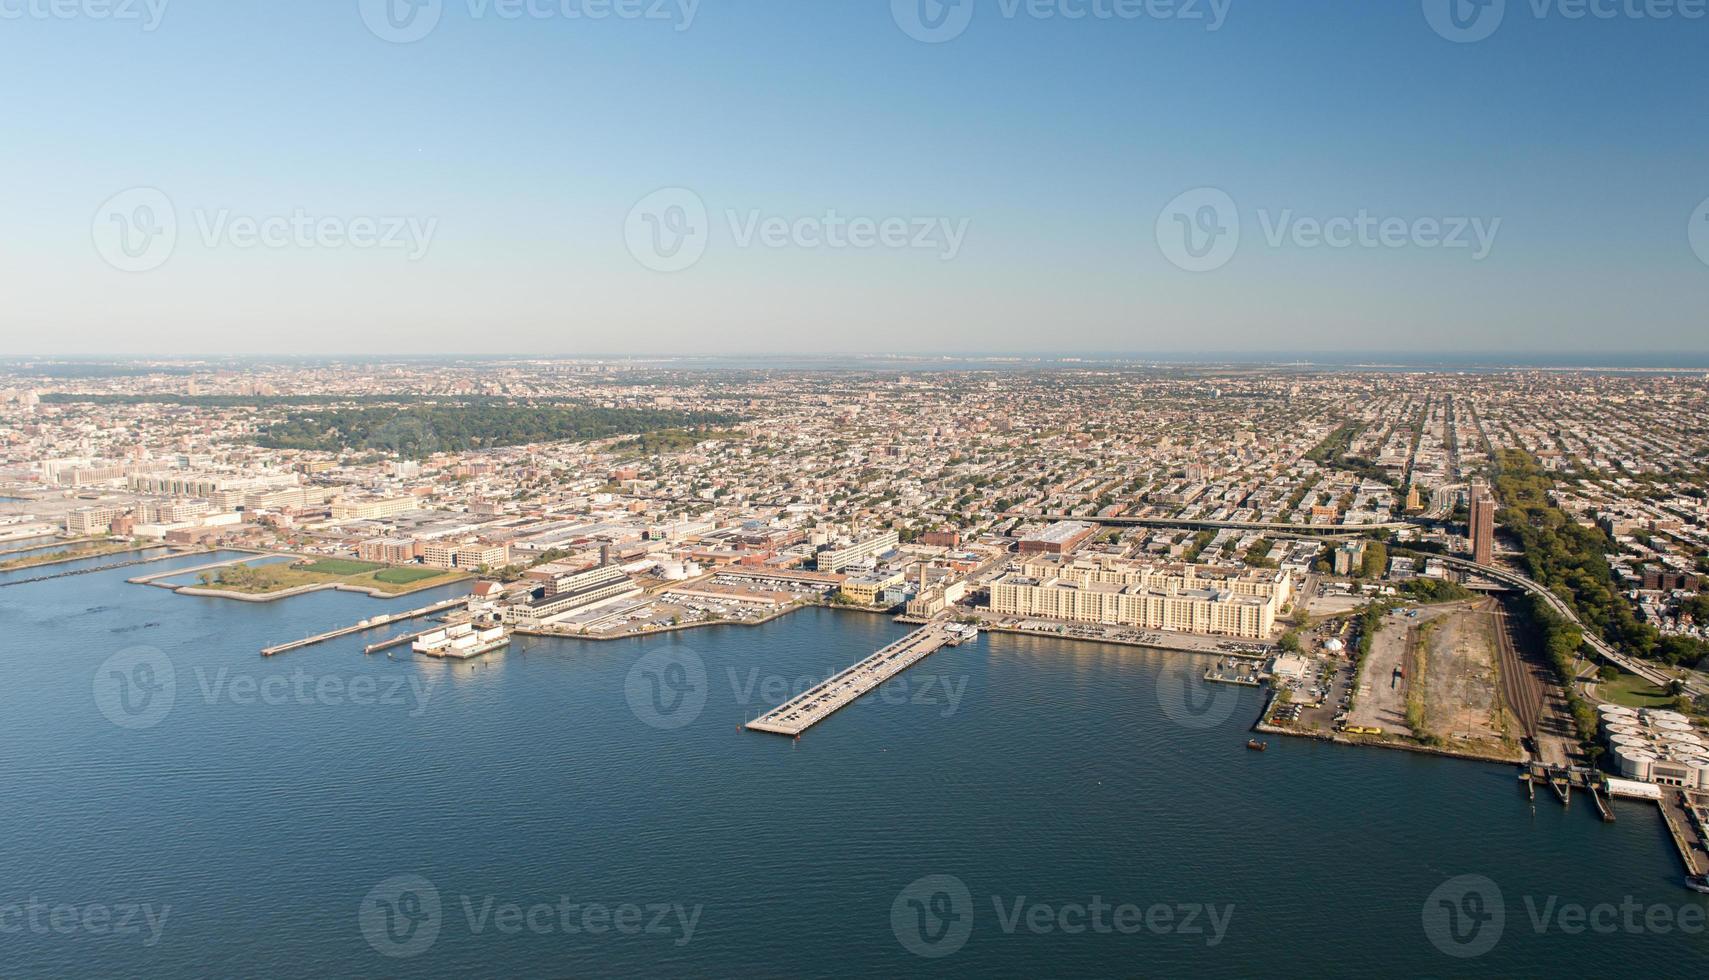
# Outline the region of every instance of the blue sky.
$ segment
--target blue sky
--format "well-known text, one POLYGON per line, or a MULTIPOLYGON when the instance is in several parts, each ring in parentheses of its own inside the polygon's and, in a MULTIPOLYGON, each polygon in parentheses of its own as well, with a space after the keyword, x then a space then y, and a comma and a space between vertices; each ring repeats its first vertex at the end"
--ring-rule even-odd
MULTIPOLYGON (((501 0, 443 0, 430 33, 395 44, 367 27, 359 0, 167 0, 157 25, 143 0, 117 19, 93 15, 118 0, 28 0, 0 0, 0 75, 12 95, 0 113, 0 199, 11 233, 0 237, 0 353, 527 352, 546 354, 901 351, 1668 351, 1709 349, 1709 229, 1692 245, 1693 212, 1709 197, 1709 18, 1684 18, 1682 5, 1598 0, 1613 17, 1569 17, 1573 0, 1509 0, 1489 37, 1460 44, 1431 28, 1424 0, 1221 0, 1192 3, 1155 6, 1106 0, 967 0, 965 30, 940 44, 910 38, 911 1, 633 0, 641 16, 566 16, 605 9, 599 0, 533 0, 534 15, 501 16, 501 0), (1171 201, 1203 187, 1221 192, 1239 225, 1238 243, 1206 271, 1183 270, 1171 201), (898 233, 857 248, 826 245, 853 218, 898 233), (1350 228, 1361 214, 1394 234, 1325 245, 1317 226, 1350 228), (143 238, 168 211, 177 234, 143 238)), ((1218 218, 1190 197, 1185 221, 1218 218)))

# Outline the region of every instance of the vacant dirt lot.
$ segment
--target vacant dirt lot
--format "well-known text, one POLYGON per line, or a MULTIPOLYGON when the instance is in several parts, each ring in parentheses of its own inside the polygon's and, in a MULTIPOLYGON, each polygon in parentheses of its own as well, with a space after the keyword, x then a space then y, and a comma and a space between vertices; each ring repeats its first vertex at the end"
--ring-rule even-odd
POLYGON ((1387 615, 1373 640, 1372 648, 1359 681, 1353 709, 1348 724, 1357 727, 1378 727, 1388 734, 1411 734, 1406 722, 1406 696, 1408 679, 1400 676, 1398 670, 1406 661, 1409 639, 1418 622, 1401 612, 1387 615))
POLYGON ((1423 732, 1453 742, 1489 743, 1492 748, 1501 744, 1504 733, 1497 667, 1497 617, 1493 599, 1454 605, 1419 630, 1423 641, 1417 655, 1424 662, 1423 732))
POLYGON ((1381 728, 1387 734, 1408 736, 1446 747, 1518 757, 1517 732, 1511 724, 1500 692, 1498 611, 1493 600, 1481 599, 1390 613, 1376 635, 1348 725, 1381 728))

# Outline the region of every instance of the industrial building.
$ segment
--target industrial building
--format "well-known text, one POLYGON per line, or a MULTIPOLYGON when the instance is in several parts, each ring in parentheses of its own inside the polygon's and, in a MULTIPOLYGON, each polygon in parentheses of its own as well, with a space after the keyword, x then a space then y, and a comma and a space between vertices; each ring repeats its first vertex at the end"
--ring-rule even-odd
POLYGON ((1076 521, 1063 521, 1054 523, 1040 531, 1020 537, 1018 549, 1023 554, 1037 553, 1063 554, 1071 551, 1094 533, 1096 529, 1094 525, 1076 521))
POLYGON ((878 557, 897 548, 899 541, 898 533, 892 530, 837 546, 830 546, 815 555, 815 568, 821 572, 836 573, 849 566, 870 564, 878 557))
POLYGON ((507 606, 504 611, 505 622, 514 625, 536 627, 569 616, 610 600, 638 595, 642 590, 618 565, 602 564, 587 570, 561 575, 546 586, 544 596, 507 606))
POLYGON ((1669 786, 1709 791, 1709 745, 1682 713, 1657 709, 1635 709, 1605 703, 1598 708, 1603 736, 1619 774, 1625 778, 1669 786))

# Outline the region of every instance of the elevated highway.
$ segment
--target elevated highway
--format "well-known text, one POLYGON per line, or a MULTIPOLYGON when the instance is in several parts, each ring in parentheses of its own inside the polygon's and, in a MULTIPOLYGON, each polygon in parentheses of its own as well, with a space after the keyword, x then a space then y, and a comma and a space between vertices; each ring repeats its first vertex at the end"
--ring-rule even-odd
POLYGON ((1134 526, 1189 530, 1215 530, 1228 529, 1263 533, 1286 537, 1324 537, 1357 536, 1373 530, 1397 530, 1413 526, 1409 521, 1395 521, 1357 525, 1326 525, 1197 519, 1159 518, 1119 516, 1112 517, 1078 516, 1063 514, 1028 514, 1006 513, 1001 516, 1042 521, 1077 521, 1106 526, 1134 526))
MULTIPOLYGON (((1540 597, 1562 618, 1581 627, 1585 641, 1602 658, 1664 689, 1675 679, 1652 664, 1622 653, 1584 626, 1570 606, 1552 591, 1524 575, 1494 566, 1484 565, 1465 559, 1443 555, 1438 557, 1449 566, 1473 573, 1511 587, 1540 597)), ((1704 694, 1701 688, 1687 682, 1687 690, 1696 697, 1704 694)))

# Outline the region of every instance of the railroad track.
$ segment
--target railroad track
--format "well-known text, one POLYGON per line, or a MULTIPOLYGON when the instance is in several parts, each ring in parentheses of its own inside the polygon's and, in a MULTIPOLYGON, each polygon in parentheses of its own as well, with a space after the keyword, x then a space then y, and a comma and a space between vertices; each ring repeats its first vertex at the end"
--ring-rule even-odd
POLYGON ((1502 695, 1518 721, 1522 732, 1536 743, 1539 735, 1541 715, 1546 701, 1546 688, 1536 666, 1519 655, 1516 635, 1517 627, 1508 615, 1504 605, 1491 599, 1491 614, 1495 617, 1502 695))

